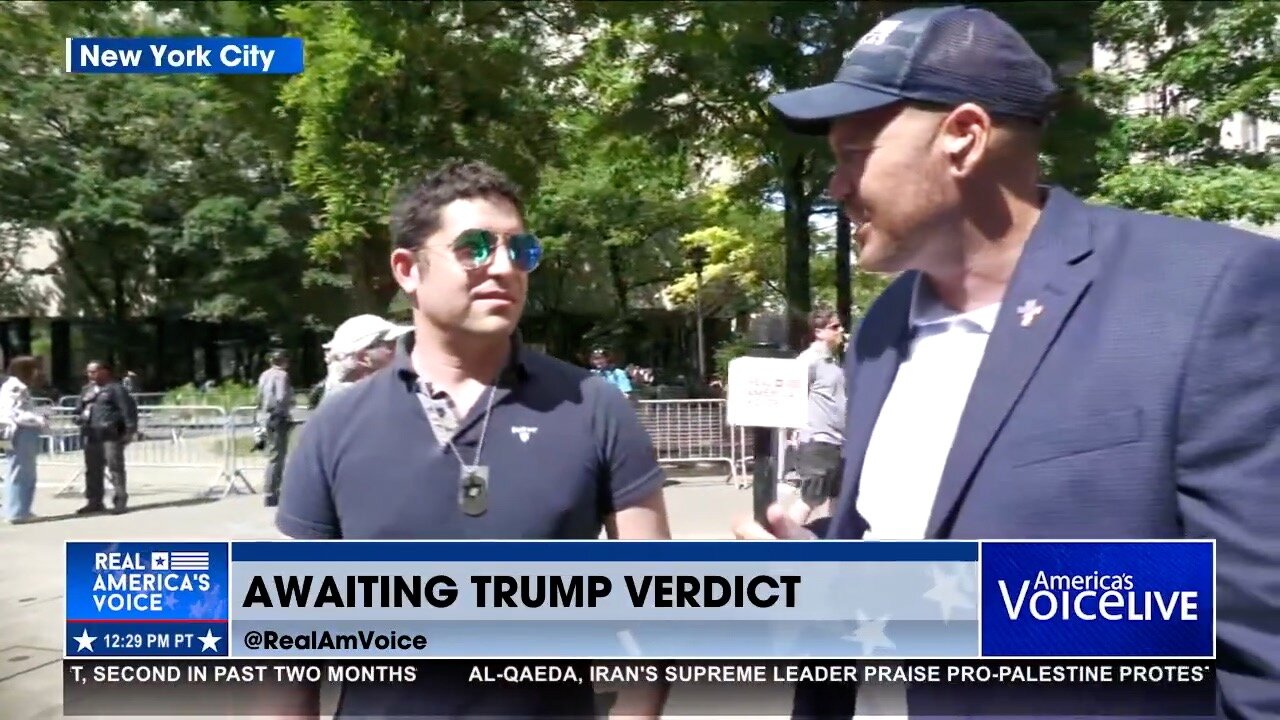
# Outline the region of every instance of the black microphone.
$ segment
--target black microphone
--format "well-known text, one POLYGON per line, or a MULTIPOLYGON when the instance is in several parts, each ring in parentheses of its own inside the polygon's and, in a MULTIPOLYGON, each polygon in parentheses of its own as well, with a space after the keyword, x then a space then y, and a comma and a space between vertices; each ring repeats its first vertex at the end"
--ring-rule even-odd
MULTIPOLYGON (((762 315, 752 319, 750 323, 749 334, 754 347, 778 352, 787 346, 788 332, 786 317, 776 314, 762 315)), ((769 357, 777 357, 782 355, 763 355, 769 357)))
MULTIPOLYGON (((753 428, 753 477, 752 482, 754 519, 764 528, 768 529, 767 508, 776 501, 776 428, 753 428)), ((753 344, 746 354, 751 357, 784 358, 791 356, 787 347, 788 326, 784 315, 762 315, 752 319, 748 334, 753 344)))

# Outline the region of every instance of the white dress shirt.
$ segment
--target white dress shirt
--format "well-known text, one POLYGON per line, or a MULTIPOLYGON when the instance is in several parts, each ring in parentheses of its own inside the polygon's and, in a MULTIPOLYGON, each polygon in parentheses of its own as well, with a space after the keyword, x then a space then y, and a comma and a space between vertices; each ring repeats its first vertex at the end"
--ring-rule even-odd
MULTIPOLYGON (((1001 305, 997 303, 961 314, 944 305, 920 279, 914 289, 909 318, 914 334, 876 421, 863 462, 856 501, 858 511, 871 527, 865 538, 880 540, 918 540, 924 537, 940 481, 969 394, 1001 305)), ((858 686, 857 718, 875 717, 881 720, 908 717, 905 688, 895 685, 858 686)))

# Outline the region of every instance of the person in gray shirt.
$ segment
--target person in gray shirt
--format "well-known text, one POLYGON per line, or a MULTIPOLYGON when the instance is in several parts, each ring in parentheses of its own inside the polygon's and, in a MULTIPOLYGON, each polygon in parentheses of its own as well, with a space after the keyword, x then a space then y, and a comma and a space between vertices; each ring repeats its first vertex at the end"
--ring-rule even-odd
POLYGON ((837 313, 829 307, 818 307, 811 313, 809 325, 815 340, 797 357, 797 361, 807 364, 809 369, 808 424, 797 435, 795 470, 798 476, 799 497, 790 506, 788 512, 798 523, 806 522, 817 508, 836 495, 840 481, 847 394, 841 355, 847 339, 842 323, 837 313))
POLYGON ((270 367, 260 374, 257 385, 257 410, 261 417, 255 419, 259 424, 267 460, 264 476, 265 503, 267 507, 277 507, 291 427, 291 414, 294 402, 294 394, 288 373, 289 360, 284 351, 275 351, 270 356, 270 367))

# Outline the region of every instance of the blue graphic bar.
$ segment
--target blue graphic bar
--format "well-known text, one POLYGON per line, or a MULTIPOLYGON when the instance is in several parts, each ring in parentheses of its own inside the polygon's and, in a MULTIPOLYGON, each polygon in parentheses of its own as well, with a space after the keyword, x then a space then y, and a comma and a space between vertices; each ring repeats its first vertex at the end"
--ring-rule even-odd
POLYGON ((1213 540, 1188 542, 1105 542, 1049 543, 983 542, 980 568, 982 596, 982 653, 983 657, 1213 658, 1215 654, 1215 561, 1213 540))
POLYGON ((66 547, 66 657, 126 657, 149 656, 214 657, 229 655, 229 552, 227 543, 195 542, 128 542, 120 543, 67 541, 66 547))
POLYGON ((304 64, 303 41, 299 38, 277 37, 136 37, 132 38, 66 38, 64 70, 68 73, 111 74, 297 74, 302 72, 304 64))
POLYGON ((958 541, 887 542, 855 541, 792 541, 786 542, 724 541, 588 541, 399 541, 377 542, 315 541, 267 541, 233 542, 232 549, 234 562, 561 562, 584 563, 617 562, 704 562, 721 563, 744 562, 977 562, 979 543, 958 541))
POLYGON ((226 621, 216 622, 158 622, 154 623, 128 622, 87 622, 67 621, 65 631, 66 657, 226 657, 230 655, 229 625, 226 621))
POLYGON ((1215 652, 1215 561, 1213 541, 1050 542, 974 541, 872 542, 850 541, 778 542, 716 541, 620 542, 552 541, 67 542, 66 657, 478 658, 928 658, 1126 658, 1213 659, 1215 652))

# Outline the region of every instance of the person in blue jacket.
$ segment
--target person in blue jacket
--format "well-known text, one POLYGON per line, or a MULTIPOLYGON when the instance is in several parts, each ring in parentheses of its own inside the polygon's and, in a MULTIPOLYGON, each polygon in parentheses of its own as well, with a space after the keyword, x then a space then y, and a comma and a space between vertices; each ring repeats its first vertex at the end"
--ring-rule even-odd
POLYGON ((603 378, 618 389, 625 395, 630 397, 633 391, 633 386, 629 377, 625 370, 614 365, 610 354, 602 348, 596 348, 591 355, 591 373, 603 378))

